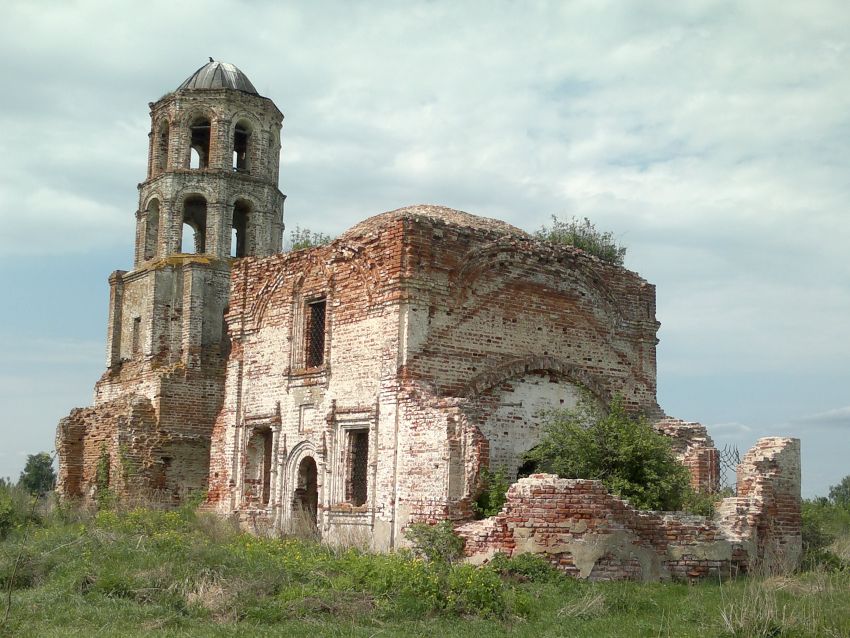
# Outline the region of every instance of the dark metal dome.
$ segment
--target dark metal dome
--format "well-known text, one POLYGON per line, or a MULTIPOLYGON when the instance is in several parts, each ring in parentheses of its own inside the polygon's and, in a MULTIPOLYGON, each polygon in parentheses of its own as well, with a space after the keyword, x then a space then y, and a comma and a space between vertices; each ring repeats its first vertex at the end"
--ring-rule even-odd
POLYGON ((234 65, 226 62, 214 61, 210 57, 210 62, 201 67, 182 83, 177 90, 190 89, 218 89, 225 88, 238 90, 253 94, 258 94, 256 89, 246 75, 234 65))

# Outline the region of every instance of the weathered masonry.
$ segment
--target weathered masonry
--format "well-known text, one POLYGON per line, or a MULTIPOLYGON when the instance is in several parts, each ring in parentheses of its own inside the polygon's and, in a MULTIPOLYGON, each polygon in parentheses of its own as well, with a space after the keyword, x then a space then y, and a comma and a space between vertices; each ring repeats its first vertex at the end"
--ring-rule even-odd
POLYGON ((259 96, 247 77, 232 65, 212 61, 150 107, 151 123, 147 178, 140 186, 133 271, 116 271, 109 277, 110 297, 106 360, 107 370, 95 386, 94 407, 73 411, 59 426, 57 444, 60 460, 59 492, 70 497, 91 497, 98 485, 123 493, 133 491, 179 499, 191 490, 206 488, 212 425, 222 405, 224 370, 230 344, 222 323, 230 293, 231 258, 277 254, 281 249, 283 196, 277 188, 282 115, 270 99, 259 96))
POLYGON ((281 254, 283 196, 277 187, 282 115, 234 66, 212 61, 151 107, 149 174, 140 191, 134 270, 112 274, 106 374, 97 382, 93 407, 75 410, 58 425, 61 495, 89 499, 106 487, 127 498, 139 495, 179 502, 189 491, 207 489, 208 506, 253 528, 285 531, 306 524, 330 543, 356 537, 383 551, 403 545, 405 527, 415 521, 456 520, 472 561, 485 560, 495 552, 540 552, 565 571, 588 578, 693 578, 747 568, 754 561, 776 556, 793 563, 800 552, 799 441, 764 438, 739 467, 738 496, 724 502, 715 520, 635 510, 592 482, 537 475, 516 481, 499 516, 474 522, 472 508, 483 468, 503 468, 514 478, 522 474, 522 456, 540 441, 542 409, 574 406, 584 391, 604 402, 619 394, 631 410, 645 413, 670 437, 696 488, 713 489, 718 481, 718 453, 703 426, 667 417, 657 403, 655 289, 638 275, 573 248, 539 241, 509 224, 442 207, 419 205, 380 214, 359 223, 328 245, 281 254))

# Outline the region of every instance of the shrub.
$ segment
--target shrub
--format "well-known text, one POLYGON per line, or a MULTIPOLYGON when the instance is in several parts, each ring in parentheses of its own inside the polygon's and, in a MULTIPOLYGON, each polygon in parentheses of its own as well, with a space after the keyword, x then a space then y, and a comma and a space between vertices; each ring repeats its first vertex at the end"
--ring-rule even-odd
POLYGON ((548 582, 554 580, 560 580, 562 576, 547 560, 538 554, 524 553, 511 557, 501 553, 496 553, 488 564, 491 569, 499 573, 502 577, 519 581, 540 582, 548 582))
POLYGON ((461 557, 465 543, 463 539, 454 533, 451 521, 444 521, 435 525, 431 525, 424 523, 415 523, 410 525, 405 532, 405 536, 411 541, 415 553, 433 563, 437 564, 450 565, 461 557))
POLYGON ((480 477, 481 483, 481 491, 473 504, 473 510, 477 518, 481 519, 497 515, 501 510, 506 500, 506 493, 509 487, 509 483, 505 471, 501 468, 493 472, 486 468, 481 471, 480 477))
POLYGON ((544 432, 541 443, 525 457, 543 470, 567 478, 595 479, 602 481, 610 491, 641 509, 679 510, 690 489, 690 476, 688 471, 674 456, 669 438, 654 430, 645 417, 627 414, 621 398, 615 398, 605 412, 590 396, 585 395, 574 410, 555 410, 547 414, 544 421, 544 432))
POLYGON ((802 546, 803 552, 801 564, 802 568, 808 570, 818 568, 830 570, 842 569, 847 566, 844 560, 833 551, 832 546, 840 536, 846 536, 850 527, 850 508, 846 508, 824 497, 804 500, 802 506, 802 546))
POLYGON ((594 224, 587 218, 579 219, 575 217, 568 219, 561 219, 553 214, 551 227, 543 226, 535 233, 535 237, 542 240, 574 246, 600 258, 605 261, 619 265, 623 265, 626 252, 626 248, 617 244, 612 233, 597 230, 594 224))
POLYGON ((294 230, 290 231, 290 250, 294 251, 328 244, 332 239, 329 235, 296 226, 294 230))
POLYGON ((5 484, 0 487, 0 540, 5 539, 12 531, 23 527, 31 522, 39 522, 38 513, 35 509, 32 496, 21 487, 5 484))

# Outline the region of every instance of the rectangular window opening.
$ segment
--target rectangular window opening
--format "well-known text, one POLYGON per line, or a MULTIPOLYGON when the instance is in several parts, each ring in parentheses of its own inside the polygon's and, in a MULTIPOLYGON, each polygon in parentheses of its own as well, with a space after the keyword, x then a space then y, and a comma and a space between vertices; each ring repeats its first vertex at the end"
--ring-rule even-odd
POLYGON ((368 429, 358 429, 348 431, 346 486, 346 501, 355 506, 360 506, 365 504, 367 500, 369 433, 368 429))
POLYGON ((326 299, 320 299, 308 304, 306 315, 306 367, 311 368, 318 367, 324 364, 325 348, 326 299))

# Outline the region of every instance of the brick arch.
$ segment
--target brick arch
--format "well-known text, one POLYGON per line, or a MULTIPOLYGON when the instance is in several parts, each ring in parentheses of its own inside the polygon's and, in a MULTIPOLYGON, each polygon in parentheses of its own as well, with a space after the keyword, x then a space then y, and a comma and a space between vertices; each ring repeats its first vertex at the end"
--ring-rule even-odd
POLYGON ((154 199, 158 200, 161 208, 165 205, 167 200, 163 195, 159 189, 157 189, 150 192, 142 201, 141 212, 148 210, 150 204, 154 199))
POLYGON ((461 396, 471 399, 504 382, 533 372, 554 373, 586 389, 595 397, 606 404, 610 402, 611 394, 602 378, 559 358, 547 355, 541 356, 534 355, 510 360, 474 377, 461 392, 461 396))
POLYGON ((581 251, 572 247, 555 245, 526 238, 511 237, 498 239, 468 252, 461 261, 463 265, 452 274, 456 291, 453 296, 454 303, 460 305, 468 298, 469 292, 481 275, 492 270, 495 265, 505 263, 519 265, 531 270, 556 275, 567 270, 575 274, 598 299, 597 305, 604 304, 606 316, 622 318, 623 313, 617 300, 609 290, 600 271, 599 259, 588 257, 581 251), (541 244, 548 245, 549 253, 547 259, 539 257, 541 244))
POLYGON ((206 179, 199 177, 195 183, 195 179, 190 183, 179 190, 173 197, 172 201, 182 206, 187 198, 193 196, 202 196, 206 201, 208 206, 218 205, 217 193, 206 184, 206 179))
POLYGON ((299 473, 302 463, 307 459, 312 459, 316 469, 316 496, 317 500, 316 523, 319 524, 320 513, 323 495, 323 486, 321 479, 323 472, 323 458, 316 446, 310 440, 303 440, 294 446, 288 455, 285 462, 283 475, 285 483, 283 487, 281 500, 279 504, 284 518, 284 522, 290 519, 294 502, 298 497, 297 491, 299 486, 299 473))

